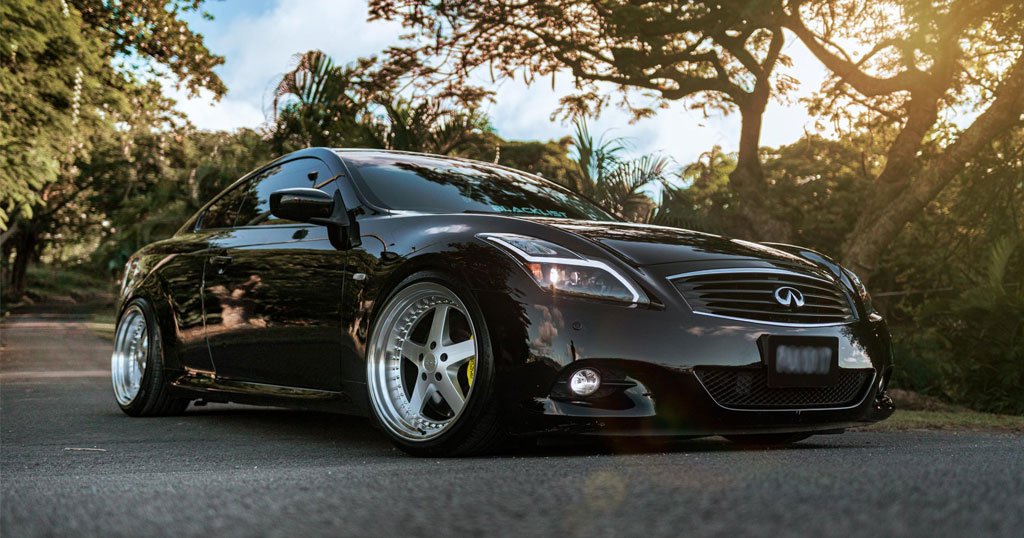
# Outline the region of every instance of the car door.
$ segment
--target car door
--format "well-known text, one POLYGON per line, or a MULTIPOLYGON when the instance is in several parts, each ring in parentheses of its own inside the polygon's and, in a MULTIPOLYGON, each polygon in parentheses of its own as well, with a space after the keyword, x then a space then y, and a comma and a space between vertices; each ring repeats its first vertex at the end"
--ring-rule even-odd
POLYGON ((197 219, 192 230, 175 239, 177 252, 161 262, 161 274, 174 314, 174 326, 176 333, 176 355, 181 368, 193 376, 214 377, 215 370, 206 337, 205 326, 205 310, 203 302, 203 285, 205 269, 210 252, 210 245, 222 240, 228 233, 245 192, 244 185, 237 184, 213 200, 197 219))
MULTIPOLYGON (((207 338, 218 378, 273 385, 338 391, 340 384, 339 349, 340 335, 340 308, 344 270, 343 255, 330 244, 325 227, 281 220, 269 213, 269 195, 284 188, 313 187, 331 177, 330 167, 316 158, 302 158, 277 164, 254 175, 248 182, 232 227, 213 243, 207 262, 203 290, 207 338)), ((327 183, 325 190, 337 188, 333 183, 327 183)))

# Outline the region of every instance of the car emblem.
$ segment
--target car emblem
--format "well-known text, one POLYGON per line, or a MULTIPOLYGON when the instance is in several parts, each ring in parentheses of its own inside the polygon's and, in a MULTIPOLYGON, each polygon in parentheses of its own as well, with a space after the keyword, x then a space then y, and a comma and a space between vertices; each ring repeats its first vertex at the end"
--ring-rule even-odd
POLYGON ((776 289, 774 293, 775 300, 781 305, 789 307, 803 307, 805 303, 804 295, 798 290, 792 287, 784 286, 776 289))

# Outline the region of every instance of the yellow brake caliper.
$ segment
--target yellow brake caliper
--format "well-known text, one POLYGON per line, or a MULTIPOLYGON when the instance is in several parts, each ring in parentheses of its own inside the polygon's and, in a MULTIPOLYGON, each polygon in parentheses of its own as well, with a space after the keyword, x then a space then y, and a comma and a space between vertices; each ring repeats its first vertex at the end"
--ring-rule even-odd
MULTIPOLYGON (((475 370, 475 355, 468 360, 467 365, 466 375, 469 386, 471 387, 473 381, 475 370)), ((473 340, 473 336, 471 335, 470 339, 473 340)))

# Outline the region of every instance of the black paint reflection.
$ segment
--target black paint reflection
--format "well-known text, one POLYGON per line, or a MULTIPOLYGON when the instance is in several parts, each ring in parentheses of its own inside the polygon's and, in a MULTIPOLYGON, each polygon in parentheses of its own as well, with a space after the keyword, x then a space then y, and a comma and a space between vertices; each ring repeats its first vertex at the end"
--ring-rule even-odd
MULTIPOLYGON (((218 377, 299 387, 336 390, 340 387, 341 373, 337 358, 340 344, 340 307, 344 277, 343 255, 323 239, 312 241, 297 241, 226 249, 223 255, 232 258, 228 265, 216 265, 212 260, 207 262, 204 295, 206 314, 206 333, 218 377)), ((281 234, 291 238, 295 230, 281 229, 281 234)))

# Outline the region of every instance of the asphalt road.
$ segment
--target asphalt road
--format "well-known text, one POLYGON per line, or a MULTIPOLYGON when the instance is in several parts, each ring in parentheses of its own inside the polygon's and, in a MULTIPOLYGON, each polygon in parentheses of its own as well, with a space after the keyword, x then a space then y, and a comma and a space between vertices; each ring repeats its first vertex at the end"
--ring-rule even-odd
POLYGON ((135 419, 124 416, 114 403, 107 376, 109 344, 72 320, 35 316, 12 318, 0 328, 0 533, 4 538, 28 536, 422 536, 436 538, 456 535, 545 536, 1020 536, 1024 523, 1024 436, 970 433, 852 433, 811 439, 788 449, 739 449, 720 439, 697 440, 664 447, 552 446, 493 457, 455 460, 416 460, 397 451, 363 419, 236 406, 196 408, 177 418, 135 419))

